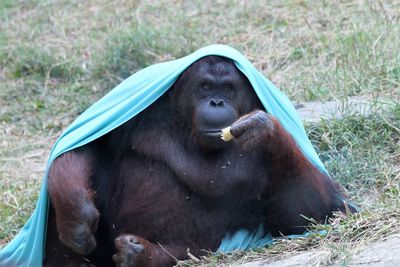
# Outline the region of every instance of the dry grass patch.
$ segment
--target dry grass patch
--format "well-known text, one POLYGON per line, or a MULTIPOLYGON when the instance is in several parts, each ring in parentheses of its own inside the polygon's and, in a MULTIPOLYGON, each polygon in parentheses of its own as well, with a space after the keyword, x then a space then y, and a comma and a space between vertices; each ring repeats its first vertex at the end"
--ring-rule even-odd
POLYGON ((0 220, 0 247, 8 242, 19 230, 25 223, 34 209, 37 197, 45 167, 45 160, 50 152, 51 144, 55 142, 56 136, 38 136, 27 134, 21 129, 0 127, 0 134, 2 137, 0 141, 0 220))

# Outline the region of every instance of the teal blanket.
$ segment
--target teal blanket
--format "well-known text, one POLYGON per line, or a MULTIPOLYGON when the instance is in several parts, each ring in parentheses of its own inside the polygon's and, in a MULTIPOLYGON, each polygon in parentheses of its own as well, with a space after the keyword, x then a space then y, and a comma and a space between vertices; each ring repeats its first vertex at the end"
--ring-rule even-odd
MULTIPOLYGON (((222 56, 232 59, 238 68, 249 80, 267 112, 273 115, 281 122, 285 129, 291 133, 299 146, 308 159, 322 171, 326 171, 308 138, 294 107, 285 95, 256 69, 240 52, 228 46, 222 45, 209 45, 185 57, 171 61, 152 65, 134 74, 122 82, 106 95, 90 107, 71 124, 56 142, 49 157, 37 205, 32 215, 16 237, 4 248, 0 252, 0 266, 41 266, 44 255, 46 225, 48 206, 48 199, 46 179, 49 167, 56 157, 65 152, 86 144, 107 133, 119 126, 138 114, 155 101, 172 86, 180 74, 194 62, 202 57, 210 55, 222 56)), ((272 242, 271 238, 261 225, 256 231, 252 232, 242 230, 235 233, 228 233, 220 245, 219 251, 231 251, 237 249, 247 249, 252 247, 263 246, 272 242)))

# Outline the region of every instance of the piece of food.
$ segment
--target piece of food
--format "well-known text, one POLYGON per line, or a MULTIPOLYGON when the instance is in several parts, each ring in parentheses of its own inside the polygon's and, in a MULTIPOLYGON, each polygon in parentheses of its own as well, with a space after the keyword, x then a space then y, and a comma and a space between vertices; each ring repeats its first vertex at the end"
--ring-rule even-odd
POLYGON ((222 128, 221 139, 227 142, 233 139, 234 137, 231 133, 230 131, 231 127, 229 127, 231 126, 227 127, 223 129, 222 128))

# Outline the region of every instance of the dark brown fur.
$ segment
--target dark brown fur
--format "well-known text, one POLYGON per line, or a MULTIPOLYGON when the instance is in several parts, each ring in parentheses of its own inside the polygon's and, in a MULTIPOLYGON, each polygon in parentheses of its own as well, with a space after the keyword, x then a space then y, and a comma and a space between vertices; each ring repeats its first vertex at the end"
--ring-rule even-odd
POLYGON ((303 233, 308 223, 302 215, 323 221, 336 210, 345 210, 342 193, 339 186, 306 159, 291 136, 274 117, 265 113, 246 78, 236 70, 232 62, 218 57, 209 57, 196 63, 184 73, 171 90, 138 116, 101 138, 81 148, 64 154, 53 163, 49 177, 49 190, 52 206, 49 219, 45 266, 76 266, 82 265, 109 266, 155 266, 173 265, 175 258, 184 260, 188 248, 195 255, 201 254, 202 249, 215 251, 225 234, 234 232, 239 229, 255 229, 262 223, 273 235, 303 233), (196 127, 192 122, 196 119, 196 110, 190 103, 190 97, 194 94, 193 89, 183 88, 204 74, 202 68, 211 68, 215 65, 219 66, 208 72, 217 75, 226 73, 241 81, 241 95, 230 101, 240 118, 232 126, 232 134, 236 137, 232 142, 216 144, 216 149, 207 149, 207 139, 199 139, 196 127))

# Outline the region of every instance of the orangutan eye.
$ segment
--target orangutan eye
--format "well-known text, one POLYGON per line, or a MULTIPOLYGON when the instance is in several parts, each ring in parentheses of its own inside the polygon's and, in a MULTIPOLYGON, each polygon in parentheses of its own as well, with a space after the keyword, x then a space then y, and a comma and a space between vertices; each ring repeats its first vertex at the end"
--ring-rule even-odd
POLYGON ((211 87, 208 83, 204 82, 202 82, 197 85, 197 89, 195 93, 196 97, 200 98, 201 99, 208 97, 212 92, 212 88, 211 87))
POLYGON ((228 85, 223 88, 222 92, 224 96, 231 99, 235 97, 236 93, 235 88, 232 86, 228 85))
POLYGON ((200 90, 204 92, 209 92, 211 91, 211 87, 206 83, 202 83, 201 85, 200 83, 200 90))

